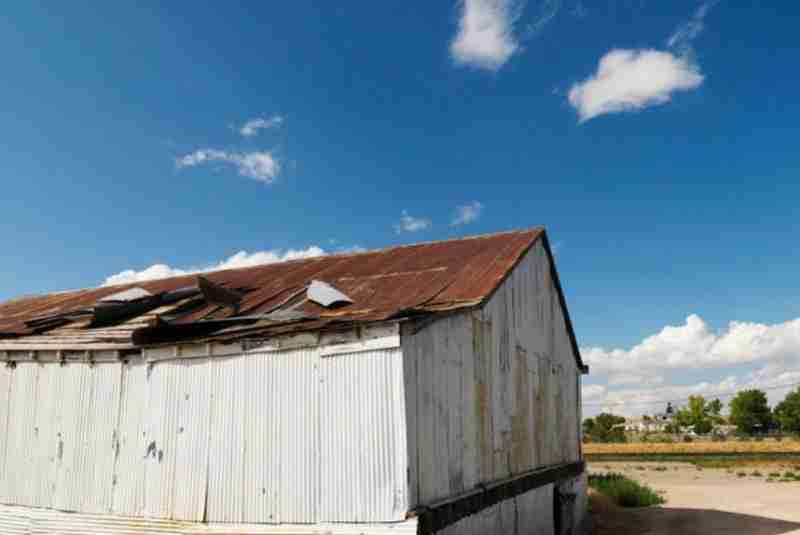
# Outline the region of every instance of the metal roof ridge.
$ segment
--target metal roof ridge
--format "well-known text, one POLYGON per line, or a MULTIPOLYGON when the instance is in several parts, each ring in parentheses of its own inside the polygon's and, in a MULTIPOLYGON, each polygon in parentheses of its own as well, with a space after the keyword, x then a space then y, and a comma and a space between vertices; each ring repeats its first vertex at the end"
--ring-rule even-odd
POLYGON ((282 265, 301 262, 311 261, 324 258, 347 258, 380 253, 384 253, 395 250, 421 246, 490 238, 512 234, 521 234, 531 232, 542 232, 546 230, 543 225, 514 229, 489 233, 470 235, 459 237, 403 244, 354 252, 343 252, 320 255, 315 257, 298 258, 265 264, 207 271, 192 272, 181 275, 123 283, 62 290, 57 290, 31 294, 0 301, 0 305, 9 303, 16 300, 31 299, 59 294, 64 294, 105 289, 128 287, 147 283, 200 275, 211 275, 233 271, 240 271, 262 267, 268 265, 282 265))

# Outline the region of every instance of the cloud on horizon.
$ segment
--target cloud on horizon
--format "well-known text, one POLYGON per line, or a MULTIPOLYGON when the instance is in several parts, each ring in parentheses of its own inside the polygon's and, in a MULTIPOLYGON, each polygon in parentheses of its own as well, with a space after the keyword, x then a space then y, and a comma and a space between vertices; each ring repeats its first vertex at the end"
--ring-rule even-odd
MULTIPOLYGON (((606 383, 585 385, 583 391, 587 405, 587 415, 609 409, 629 416, 664 409, 651 403, 660 400, 679 400, 695 394, 713 397, 746 388, 767 388, 800 382, 800 318, 774 324, 733 321, 723 331, 715 332, 696 314, 687 317, 683 325, 667 326, 628 349, 609 349, 597 347, 587 347, 580 349, 585 361, 590 367, 590 378, 606 383), (705 371, 710 375, 723 375, 720 379, 703 381, 692 384, 669 384, 684 382, 684 376, 698 370, 705 371)), ((779 401, 789 389, 780 388, 767 392, 772 403, 779 401)))
MULTIPOLYGON (((164 264, 155 264, 139 271, 129 269, 110 276, 105 279, 102 286, 139 282, 189 274, 248 267, 285 261, 322 256, 329 253, 317 245, 313 245, 303 249, 290 249, 286 250, 276 249, 252 252, 241 251, 222 261, 202 267, 188 268, 177 268, 164 264)), ((357 252, 364 250, 359 247, 352 247, 341 252, 357 252)))

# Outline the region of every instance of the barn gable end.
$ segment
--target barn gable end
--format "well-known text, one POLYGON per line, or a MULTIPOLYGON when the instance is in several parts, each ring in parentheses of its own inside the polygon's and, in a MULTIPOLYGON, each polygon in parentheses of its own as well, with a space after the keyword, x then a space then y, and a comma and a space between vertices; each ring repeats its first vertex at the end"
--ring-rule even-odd
MULTIPOLYGON (((403 348, 408 400, 410 488, 414 503, 422 509, 480 494, 486 486, 518 479, 537 470, 580 465, 582 458, 580 444, 580 377, 585 369, 576 357, 574 340, 547 244, 541 239, 526 253, 483 306, 442 318, 421 327, 411 322, 403 327, 403 348)), ((543 501, 551 503, 558 484, 571 484, 573 477, 564 477, 521 494, 518 500, 493 507, 499 523, 509 511, 533 512, 543 533, 548 532, 552 515, 543 515, 536 504, 543 501)), ((471 524, 465 519, 458 523, 460 529, 469 531, 471 524)), ((477 515, 472 522, 485 522, 477 515)))

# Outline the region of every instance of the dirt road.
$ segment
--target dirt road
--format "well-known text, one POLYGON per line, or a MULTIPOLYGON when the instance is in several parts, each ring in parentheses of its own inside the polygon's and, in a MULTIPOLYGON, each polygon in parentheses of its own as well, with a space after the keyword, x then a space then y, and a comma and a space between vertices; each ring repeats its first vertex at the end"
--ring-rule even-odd
POLYGON ((784 473, 792 468, 780 466, 728 470, 722 469, 698 469, 692 465, 675 463, 601 463, 589 467, 592 472, 618 471, 647 484, 664 495, 666 502, 662 507, 628 510, 615 508, 603 501, 595 501, 594 515, 598 535, 669 534, 688 535, 711 534, 800 535, 800 482, 767 481, 769 474, 784 473))

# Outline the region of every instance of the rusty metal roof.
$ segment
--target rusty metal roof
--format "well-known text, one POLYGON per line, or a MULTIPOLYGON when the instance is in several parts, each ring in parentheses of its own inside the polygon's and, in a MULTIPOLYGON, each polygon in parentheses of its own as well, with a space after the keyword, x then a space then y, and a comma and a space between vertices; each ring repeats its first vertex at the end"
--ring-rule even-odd
POLYGON ((489 297, 522 257, 545 232, 542 228, 402 246, 367 252, 325 256, 202 274, 209 282, 242 296, 236 308, 207 302, 197 290, 198 275, 188 275, 157 280, 22 298, 0 304, 0 338, 5 346, 18 343, 51 345, 57 342, 78 346, 105 346, 165 343, 173 339, 205 339, 226 340, 319 329, 334 323, 348 324, 398 319, 415 315, 436 313, 479 305, 489 297), (122 310, 133 312, 115 323, 99 325, 94 311, 102 299, 135 288, 146 290, 122 295, 142 296, 136 307, 122 310), (352 303, 326 308, 306 299, 299 299, 312 280, 325 282, 352 299, 352 303), (298 314, 283 321, 267 315, 288 305, 298 314))

